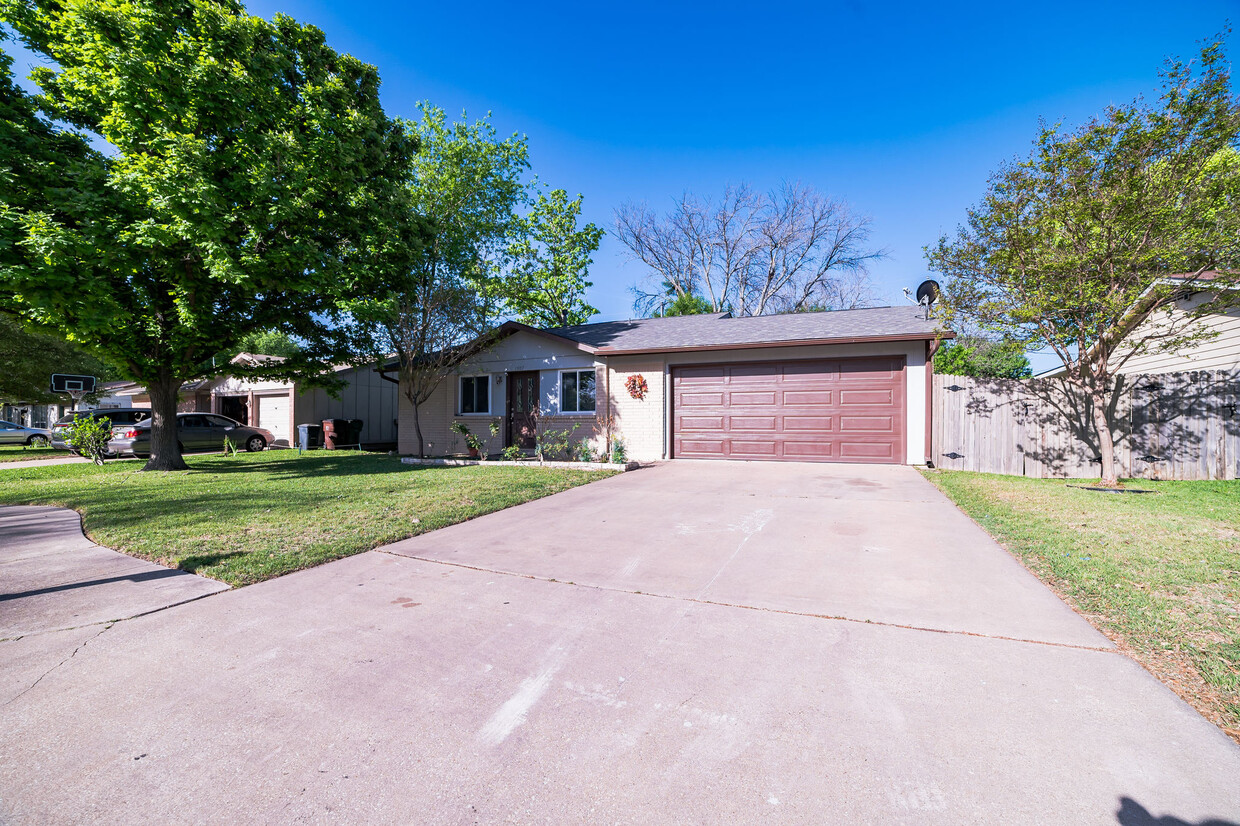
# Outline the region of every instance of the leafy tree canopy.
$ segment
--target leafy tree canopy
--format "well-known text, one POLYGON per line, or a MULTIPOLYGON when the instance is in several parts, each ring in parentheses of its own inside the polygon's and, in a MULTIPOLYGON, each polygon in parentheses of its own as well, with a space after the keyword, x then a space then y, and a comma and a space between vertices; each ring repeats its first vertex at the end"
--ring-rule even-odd
POLYGON ((653 312, 651 317, 667 317, 706 314, 710 314, 716 312, 712 302, 693 292, 681 292, 670 295, 665 301, 660 310, 653 312))
POLYGON ((378 259, 406 233, 410 221, 404 179, 417 142, 383 113, 376 69, 327 47, 323 32, 279 14, 271 22, 249 15, 233 0, 0 0, 0 16, 32 50, 55 65, 31 73, 44 94, 32 101, 11 81, 6 58, 0 89, 0 306, 32 323, 87 345, 150 391, 154 410, 151 468, 183 468, 173 428, 177 391, 184 380, 234 368, 210 356, 235 350, 249 333, 277 329, 304 344, 298 356, 261 369, 274 377, 314 376, 349 347, 334 319, 342 298, 369 291, 378 277, 378 259), (91 149, 82 133, 93 133, 111 145, 107 156, 91 149))
POLYGON ((1231 288, 1240 285, 1240 108, 1233 94, 1222 42, 1207 44, 1196 63, 1172 61, 1164 72, 1164 89, 1157 106, 1140 101, 1108 108, 1103 115, 1072 131, 1043 126, 1030 155, 995 172, 982 202, 969 211, 965 225, 927 250, 931 268, 948 276, 942 303, 950 326, 959 318, 1027 345, 1052 347, 1068 367, 1068 377, 1087 397, 1102 459, 1103 482, 1115 483, 1114 446, 1105 398, 1125 358, 1149 348, 1176 349, 1208 332, 1190 322, 1232 300, 1231 288), (1209 288, 1219 300, 1201 304, 1180 328, 1162 326, 1156 336, 1129 338, 1154 313, 1169 306, 1185 290, 1209 288))
POLYGON ((95 376, 101 382, 115 378, 114 370, 78 346, 69 343, 59 336, 30 332, 11 319, 0 315, 0 403, 66 403, 69 397, 49 392, 50 377, 54 373, 65 373, 95 376))
POLYGON ((939 374, 966 376, 978 378, 1026 378, 1032 375, 1030 364, 1019 342, 1009 340, 995 341, 974 337, 963 337, 945 343, 934 355, 934 371, 939 374))
POLYGON ((508 252, 513 264, 503 283, 503 295, 507 306, 519 322, 541 327, 559 327, 586 323, 598 310, 584 301, 585 290, 592 285, 587 276, 592 254, 598 249, 604 231, 590 222, 578 229, 583 199, 581 195, 570 201, 565 190, 558 189, 539 197, 524 220, 524 232, 510 247, 508 252))
POLYGON ((279 330, 264 330, 251 333, 244 338, 239 345, 238 352, 289 358, 297 357, 302 351, 302 346, 286 333, 279 330))

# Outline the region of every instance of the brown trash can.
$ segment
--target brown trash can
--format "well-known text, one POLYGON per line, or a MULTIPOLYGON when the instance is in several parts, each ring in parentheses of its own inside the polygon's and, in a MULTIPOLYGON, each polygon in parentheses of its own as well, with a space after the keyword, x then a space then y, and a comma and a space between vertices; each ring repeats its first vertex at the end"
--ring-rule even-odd
POLYGON ((323 448, 329 450, 334 450, 340 445, 347 444, 350 434, 349 421, 342 419, 326 419, 321 422, 322 426, 323 448))

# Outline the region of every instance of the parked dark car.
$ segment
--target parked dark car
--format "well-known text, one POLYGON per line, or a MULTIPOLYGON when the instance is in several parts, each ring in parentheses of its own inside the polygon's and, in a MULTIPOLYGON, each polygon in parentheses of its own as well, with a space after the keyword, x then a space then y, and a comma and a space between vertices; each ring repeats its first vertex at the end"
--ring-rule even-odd
MULTIPOLYGON (((275 440, 273 434, 267 430, 242 424, 234 420, 217 414, 203 413, 183 413, 177 415, 177 433, 182 452, 219 451, 223 449, 225 438, 229 438, 238 448, 253 452, 261 451, 275 440)), ((114 437, 108 444, 110 451, 122 455, 132 455, 144 458, 150 455, 151 421, 147 420, 131 426, 113 428, 114 437)))
POLYGON ((50 440, 50 432, 46 429, 34 428, 11 422, 0 420, 0 444, 17 444, 29 446, 46 446, 50 440))
POLYGON ((51 443, 54 448, 65 450, 71 449, 65 440, 65 429, 72 424, 75 416, 98 418, 107 418, 114 431, 117 427, 133 425, 151 419, 151 409, 139 408, 98 408, 96 409, 67 414, 58 420, 51 428, 51 443))

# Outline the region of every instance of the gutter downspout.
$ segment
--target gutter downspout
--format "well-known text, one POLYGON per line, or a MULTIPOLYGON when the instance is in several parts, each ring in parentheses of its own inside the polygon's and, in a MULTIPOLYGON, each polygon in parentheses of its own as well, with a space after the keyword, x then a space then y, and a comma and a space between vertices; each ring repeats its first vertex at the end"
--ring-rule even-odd
POLYGON ((934 410, 933 387, 933 359, 942 342, 938 338, 931 340, 927 340, 926 346, 927 350, 925 374, 926 378, 925 459, 927 465, 933 468, 933 422, 934 410))

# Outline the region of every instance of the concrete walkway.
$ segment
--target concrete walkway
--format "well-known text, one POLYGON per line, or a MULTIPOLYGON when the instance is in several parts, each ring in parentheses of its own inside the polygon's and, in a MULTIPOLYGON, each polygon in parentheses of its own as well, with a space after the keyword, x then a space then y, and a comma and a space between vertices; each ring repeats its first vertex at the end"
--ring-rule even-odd
POLYGON ((0 462, 0 470, 17 469, 59 465, 70 464, 87 464, 91 460, 77 456, 68 456, 59 458, 51 458, 5 462, 0 462))
POLYGON ((30 636, 0 645, 0 820, 7 823, 236 822, 1038 824, 1226 824, 1240 820, 1240 748, 1070 612, 911 469, 685 462, 625 474, 373 552, 113 625, 30 636))
POLYGON ((0 640, 130 618, 228 589, 224 583, 157 565, 96 545, 84 537, 78 513, 64 508, 21 506, 0 507, 0 640))

